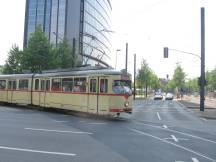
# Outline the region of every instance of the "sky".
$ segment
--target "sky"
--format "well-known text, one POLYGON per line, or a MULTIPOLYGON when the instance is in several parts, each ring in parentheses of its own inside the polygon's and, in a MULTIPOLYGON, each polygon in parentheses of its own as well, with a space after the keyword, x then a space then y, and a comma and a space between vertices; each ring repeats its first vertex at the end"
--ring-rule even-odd
MULTIPOLYGON (((193 53, 200 55, 200 8, 205 6, 206 48, 206 70, 213 70, 216 66, 216 51, 215 47, 216 29, 216 20, 215 18, 216 12, 215 8, 216 4, 216 0, 111 0, 113 9, 112 12, 112 29, 108 29, 113 31, 112 36, 112 44, 111 65, 115 68, 116 56, 117 52, 117 69, 120 70, 125 68, 125 45, 127 41, 129 45, 128 60, 128 71, 133 74, 133 59, 135 52, 137 56, 137 69, 140 68, 141 62, 144 58, 146 60, 152 70, 161 78, 165 78, 168 73, 171 79, 177 63, 181 65, 187 75, 187 78, 192 78, 200 75, 200 62, 199 58, 170 50, 168 59, 163 59, 163 47, 168 47, 171 49, 175 49, 193 53), (122 51, 115 52, 118 48, 122 51)), ((25 6, 25 0, 8 0, 1 2, 0 8, 0 18, 1 22, 0 39, 0 65, 4 64, 9 50, 13 44, 17 44, 22 50, 23 42, 25 6)))

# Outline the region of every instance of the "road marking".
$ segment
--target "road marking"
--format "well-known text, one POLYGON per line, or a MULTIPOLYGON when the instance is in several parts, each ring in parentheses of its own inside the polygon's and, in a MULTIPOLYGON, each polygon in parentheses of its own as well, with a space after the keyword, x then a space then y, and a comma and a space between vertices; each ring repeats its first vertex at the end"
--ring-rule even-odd
POLYGON ((199 162, 199 160, 195 158, 192 158, 192 161, 195 162, 199 162))
POLYGON ((52 120, 55 122, 60 123, 65 123, 70 121, 64 121, 56 120, 52 120))
POLYGON ((210 161, 215 162, 215 160, 202 154, 190 149, 185 147, 171 142, 163 139, 156 136, 154 136, 148 133, 135 129, 127 128, 132 131, 143 135, 146 136, 156 139, 163 142, 174 146, 181 149, 189 152, 204 158, 210 161))
POLYGON ((201 120, 206 121, 208 120, 204 118, 200 118, 201 120))
POLYGON ((179 141, 174 135, 171 135, 172 139, 176 142, 180 142, 179 141))
POLYGON ((157 116, 160 121, 161 119, 159 112, 157 112, 157 116))
POLYGON ((86 132, 82 132, 70 131, 56 130, 43 129, 31 128, 25 128, 23 129, 34 131, 38 131, 51 132, 62 133, 66 133, 79 134, 89 134, 89 135, 94 133, 86 132))
POLYGON ((54 152, 44 151, 38 150, 26 149, 20 148, 10 147, 0 146, 0 149, 9 150, 17 151, 28 152, 36 153, 49 154, 55 155, 70 156, 74 156, 77 154, 68 153, 58 152, 54 152))
POLYGON ((166 129, 169 128, 165 125, 161 126, 166 129))
POLYGON ((95 125, 99 125, 108 124, 106 123, 88 123, 87 124, 95 125))
POLYGON ((195 138, 208 142, 216 144, 216 141, 211 140, 204 138, 194 135, 182 132, 170 129, 169 128, 165 129, 160 127, 161 126, 156 126, 152 125, 139 122, 135 122, 138 124, 139 124, 151 127, 165 130, 167 131, 176 133, 180 134, 194 138, 195 138))

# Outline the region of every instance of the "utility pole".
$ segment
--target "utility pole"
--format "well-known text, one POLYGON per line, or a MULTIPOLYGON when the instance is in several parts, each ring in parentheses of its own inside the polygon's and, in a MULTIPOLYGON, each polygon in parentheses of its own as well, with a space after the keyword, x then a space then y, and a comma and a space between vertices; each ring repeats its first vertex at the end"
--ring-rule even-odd
POLYGON ((133 93, 134 97, 134 101, 136 97, 136 83, 135 85, 136 81, 136 54, 134 54, 134 95, 133 93))
POLYGON ((126 73, 127 75, 127 71, 128 67, 127 68, 128 64, 128 43, 126 43, 126 60, 125 67, 126 73))
POLYGON ((204 109, 205 103, 204 105, 205 99, 205 9, 203 6, 201 9, 201 68, 200 85, 200 111, 204 111, 204 109))

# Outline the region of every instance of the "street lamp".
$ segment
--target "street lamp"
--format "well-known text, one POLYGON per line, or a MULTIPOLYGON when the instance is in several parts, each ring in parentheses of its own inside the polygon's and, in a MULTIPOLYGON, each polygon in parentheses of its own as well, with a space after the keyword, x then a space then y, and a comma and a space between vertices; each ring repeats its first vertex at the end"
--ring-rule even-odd
POLYGON ((115 69, 116 71, 117 61, 117 53, 121 51, 121 49, 117 49, 116 52, 116 56, 115 65, 115 69))

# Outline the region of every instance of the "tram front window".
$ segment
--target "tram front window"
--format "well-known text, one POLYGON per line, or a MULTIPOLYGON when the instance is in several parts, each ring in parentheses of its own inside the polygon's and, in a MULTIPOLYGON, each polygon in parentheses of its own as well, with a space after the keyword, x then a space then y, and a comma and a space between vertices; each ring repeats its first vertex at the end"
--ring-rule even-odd
POLYGON ((112 88, 114 93, 119 94, 132 94, 131 87, 130 89, 131 85, 131 81, 125 80, 114 80, 113 83, 112 88))

